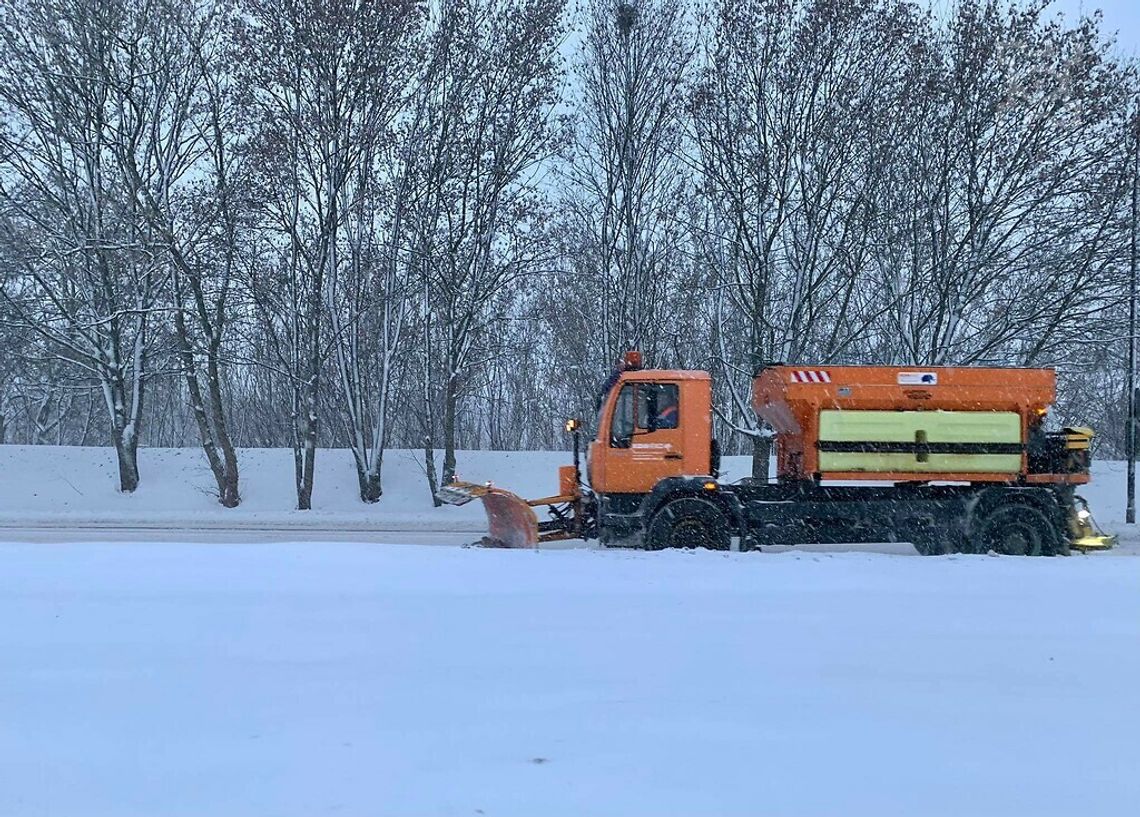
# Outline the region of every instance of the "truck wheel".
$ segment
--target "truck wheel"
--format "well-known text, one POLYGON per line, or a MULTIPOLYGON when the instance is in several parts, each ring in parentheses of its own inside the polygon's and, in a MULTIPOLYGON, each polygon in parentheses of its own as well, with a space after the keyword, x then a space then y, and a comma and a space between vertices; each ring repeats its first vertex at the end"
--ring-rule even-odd
POLYGON ((961 530, 942 527, 944 528, 931 529, 915 535, 913 544, 920 555, 943 555, 972 552, 969 545, 969 539, 961 530))
POLYGON ((1064 553, 1063 539, 1049 519, 1041 510, 1026 504, 1016 503, 999 506, 984 518, 978 528, 975 538, 979 553, 995 552, 1004 555, 1049 556, 1064 553))
POLYGON ((646 542, 648 549, 655 550, 666 548, 697 548, 702 547, 714 550, 730 550, 730 532, 728 519, 716 505, 706 500, 694 497, 676 499, 667 503, 653 516, 647 531, 646 542))

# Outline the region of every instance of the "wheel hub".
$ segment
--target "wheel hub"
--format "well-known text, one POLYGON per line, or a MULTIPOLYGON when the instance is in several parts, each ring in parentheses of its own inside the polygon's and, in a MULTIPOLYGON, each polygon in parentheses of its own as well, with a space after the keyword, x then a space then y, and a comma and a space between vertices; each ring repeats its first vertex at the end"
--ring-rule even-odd
POLYGON ((1031 544, 1031 540, 1024 530, 1014 529, 1007 531, 1001 542, 1001 552, 1011 555, 1025 555, 1028 551, 1031 544))
POLYGON ((676 523, 673 529, 672 542, 672 547, 709 547, 711 539, 703 524, 696 520, 684 519, 676 523))

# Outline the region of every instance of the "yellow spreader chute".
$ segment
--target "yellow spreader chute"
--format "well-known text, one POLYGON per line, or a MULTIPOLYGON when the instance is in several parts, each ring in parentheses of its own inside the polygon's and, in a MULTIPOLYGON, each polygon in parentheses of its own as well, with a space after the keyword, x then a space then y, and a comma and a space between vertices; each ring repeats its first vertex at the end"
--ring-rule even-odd
POLYGON ((1106 534, 1100 530, 1092 516, 1087 503, 1081 496, 1074 497, 1075 508, 1070 519, 1070 525, 1072 536, 1072 548, 1082 552, 1112 549, 1117 543, 1116 535, 1106 534))
POLYGON ((1103 534, 1095 534, 1081 537, 1074 541, 1071 546, 1074 549, 1082 552, 1100 550, 1109 550, 1117 544, 1117 538, 1115 535, 1103 534))
POLYGON ((484 546, 511 548, 535 548, 539 541, 538 519, 530 503, 515 494, 488 484, 477 484, 457 481, 442 487, 436 494, 443 503, 460 506, 476 499, 481 499, 488 519, 489 533, 481 542, 484 546))

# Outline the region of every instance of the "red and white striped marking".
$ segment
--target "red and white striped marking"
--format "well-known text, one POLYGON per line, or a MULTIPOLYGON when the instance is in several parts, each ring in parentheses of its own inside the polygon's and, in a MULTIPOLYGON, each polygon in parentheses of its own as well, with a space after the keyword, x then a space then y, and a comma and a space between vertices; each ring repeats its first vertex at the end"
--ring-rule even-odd
POLYGON ((801 383, 830 383, 831 379, 829 373, 823 370, 796 370, 791 372, 791 378, 792 382, 801 383))

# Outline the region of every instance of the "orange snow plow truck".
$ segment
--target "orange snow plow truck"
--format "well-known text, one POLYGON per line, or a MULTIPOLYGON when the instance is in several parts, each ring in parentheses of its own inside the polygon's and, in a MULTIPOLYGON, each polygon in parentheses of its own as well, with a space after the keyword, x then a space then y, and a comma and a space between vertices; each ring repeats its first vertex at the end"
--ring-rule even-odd
POLYGON ((843 543, 907 541, 923 554, 976 553, 1051 555, 1111 547, 1115 539, 1100 532, 1076 489, 1089 481, 1091 429, 1076 427, 1045 431, 1047 413, 1055 398, 1055 373, 1048 369, 945 367, 767 366, 754 375, 752 408, 775 432, 777 481, 722 481, 718 446, 712 435, 712 380, 707 372, 643 369, 637 352, 627 353, 623 370, 602 399, 596 437, 589 445, 585 481, 580 469, 580 422, 569 419, 565 428, 574 435, 574 464, 559 469, 559 495, 529 501, 491 484, 455 482, 440 489, 439 499, 456 506, 480 498, 489 520, 488 545, 526 548, 557 539, 598 538, 604 545, 648 548, 687 547, 758 549, 771 544, 843 543), (534 509, 544 507, 550 517, 540 521, 534 509))

